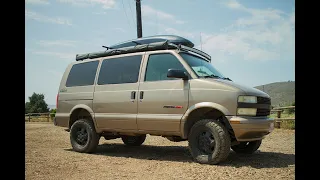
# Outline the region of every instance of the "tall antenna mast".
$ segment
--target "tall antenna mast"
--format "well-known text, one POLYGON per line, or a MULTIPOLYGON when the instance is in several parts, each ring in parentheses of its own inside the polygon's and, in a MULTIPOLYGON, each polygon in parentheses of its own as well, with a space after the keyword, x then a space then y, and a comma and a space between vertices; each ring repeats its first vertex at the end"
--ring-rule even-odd
POLYGON ((136 0, 136 10, 137 26, 137 37, 140 38, 142 37, 142 27, 141 12, 141 0, 136 0))

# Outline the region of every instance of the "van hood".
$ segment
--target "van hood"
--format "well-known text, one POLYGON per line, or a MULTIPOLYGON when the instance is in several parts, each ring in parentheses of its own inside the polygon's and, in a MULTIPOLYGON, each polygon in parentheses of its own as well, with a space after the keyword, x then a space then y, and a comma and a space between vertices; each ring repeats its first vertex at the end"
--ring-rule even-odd
POLYGON ((237 88, 243 91, 244 91, 245 95, 250 95, 264 97, 270 98, 270 96, 266 93, 262 91, 255 88, 246 86, 236 83, 235 82, 221 79, 205 79, 211 81, 215 81, 221 83, 237 88))

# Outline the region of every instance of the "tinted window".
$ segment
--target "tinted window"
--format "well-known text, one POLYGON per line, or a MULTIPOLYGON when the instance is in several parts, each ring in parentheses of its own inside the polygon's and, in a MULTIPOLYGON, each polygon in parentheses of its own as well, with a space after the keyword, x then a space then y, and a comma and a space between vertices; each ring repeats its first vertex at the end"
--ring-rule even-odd
POLYGON ((186 53, 180 53, 181 57, 185 60, 198 76, 203 77, 201 76, 213 75, 218 76, 222 78, 225 77, 209 62, 208 62, 201 58, 194 55, 193 55, 186 53))
POLYGON ((153 54, 155 55, 150 55, 149 58, 146 72, 145 81, 151 81, 168 80, 172 80, 176 78, 168 78, 167 75, 168 69, 176 69, 185 70, 185 68, 183 66, 175 56, 171 54, 153 54))
POLYGON ((138 78, 140 67, 142 57, 141 55, 138 55, 134 56, 130 56, 111 59, 104 60, 101 66, 98 82, 99 85, 108 84, 113 84, 130 83, 134 83, 138 81, 138 78))
POLYGON ((73 65, 70 71, 66 84, 67 87, 78 86, 80 86, 93 85, 96 73, 97 68, 99 63, 99 61, 93 61, 91 62, 87 62, 73 65))

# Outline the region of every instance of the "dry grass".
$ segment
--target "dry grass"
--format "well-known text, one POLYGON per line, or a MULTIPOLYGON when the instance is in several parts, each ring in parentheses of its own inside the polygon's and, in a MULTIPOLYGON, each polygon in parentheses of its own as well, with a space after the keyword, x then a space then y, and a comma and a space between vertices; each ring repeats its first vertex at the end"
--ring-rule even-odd
MULTIPOLYGON (((294 130, 295 128, 295 120, 283 120, 280 124, 280 128, 285 129, 289 129, 294 130)), ((281 113, 281 118, 295 118, 295 113, 287 114, 289 113, 281 113)), ((275 118, 277 118, 277 114, 275 113, 273 114, 271 114, 270 117, 275 118)))
POLYGON ((144 144, 139 147, 128 147, 124 146, 120 139, 107 141, 101 138, 99 146, 96 153, 92 154, 83 154, 72 151, 69 141, 69 133, 63 130, 63 128, 53 126, 52 123, 26 123, 26 172, 25 170, 26 179, 43 179, 47 180, 54 179, 66 179, 70 180, 77 179, 104 179, 128 179, 132 180, 139 179, 202 179, 250 179, 254 180, 261 179, 295 179, 295 131, 291 130, 287 130, 277 129, 264 140, 258 152, 252 155, 239 155, 231 151, 227 161, 219 165, 203 165, 193 162, 187 148, 187 142, 171 142, 165 138, 153 136, 148 136, 144 144))

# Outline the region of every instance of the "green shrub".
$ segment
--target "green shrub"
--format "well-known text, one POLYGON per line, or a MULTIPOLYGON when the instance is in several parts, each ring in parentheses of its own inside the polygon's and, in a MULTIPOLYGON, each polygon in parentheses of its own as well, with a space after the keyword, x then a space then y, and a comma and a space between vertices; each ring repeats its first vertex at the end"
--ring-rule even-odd
POLYGON ((50 113, 54 113, 49 115, 51 116, 49 117, 54 118, 56 113, 56 109, 52 109, 51 108, 50 113))
POLYGON ((280 128, 285 129, 289 129, 294 130, 295 128, 295 120, 285 120, 281 122, 280 127, 280 128))

